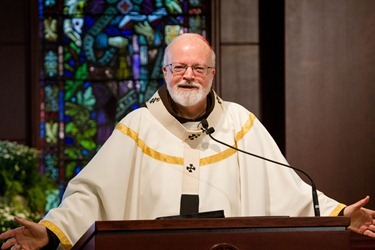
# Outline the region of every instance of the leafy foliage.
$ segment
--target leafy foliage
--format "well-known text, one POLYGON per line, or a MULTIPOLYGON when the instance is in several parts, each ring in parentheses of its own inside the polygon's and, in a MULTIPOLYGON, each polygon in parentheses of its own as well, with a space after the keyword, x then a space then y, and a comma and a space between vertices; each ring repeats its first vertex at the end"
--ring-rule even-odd
POLYGON ((0 141, 0 219, 2 227, 8 226, 12 226, 13 217, 10 214, 22 214, 25 216, 19 216, 33 220, 38 220, 45 211, 47 200, 47 192, 56 189, 56 184, 47 176, 41 174, 38 168, 39 162, 39 151, 33 148, 13 142, 7 141, 0 141))

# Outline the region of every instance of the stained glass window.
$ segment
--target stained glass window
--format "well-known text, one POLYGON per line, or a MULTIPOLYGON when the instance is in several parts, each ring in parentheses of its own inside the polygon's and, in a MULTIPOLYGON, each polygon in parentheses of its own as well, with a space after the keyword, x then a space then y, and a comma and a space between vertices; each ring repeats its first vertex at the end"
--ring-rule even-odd
POLYGON ((82 169, 111 134, 116 123, 129 112, 141 106, 163 83, 163 77, 161 69, 164 47, 177 35, 186 32, 200 33, 208 39, 209 21, 209 0, 39 0, 39 24, 41 48, 40 95, 40 143, 43 154, 42 170, 60 184, 60 189, 50 196, 48 206, 53 207, 58 203, 68 181, 82 169))

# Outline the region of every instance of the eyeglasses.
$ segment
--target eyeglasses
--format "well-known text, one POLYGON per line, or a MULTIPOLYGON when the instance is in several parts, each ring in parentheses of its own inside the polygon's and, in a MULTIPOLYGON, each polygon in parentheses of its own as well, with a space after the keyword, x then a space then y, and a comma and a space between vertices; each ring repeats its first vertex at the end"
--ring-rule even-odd
POLYGON ((191 67, 195 75, 207 75, 208 71, 208 69, 212 69, 215 67, 209 67, 211 66, 197 64, 195 65, 189 65, 181 63, 170 63, 172 64, 165 65, 165 67, 169 67, 172 73, 173 74, 177 75, 181 75, 185 73, 188 67, 191 67))

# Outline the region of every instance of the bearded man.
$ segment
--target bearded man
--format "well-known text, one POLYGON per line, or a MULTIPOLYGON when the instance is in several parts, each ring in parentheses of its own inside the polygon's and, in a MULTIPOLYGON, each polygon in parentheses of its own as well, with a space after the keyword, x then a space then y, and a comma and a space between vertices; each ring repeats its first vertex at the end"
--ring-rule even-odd
MULTIPOLYGON (((87 166, 69 183, 60 206, 50 211, 39 224, 15 218, 22 227, 3 233, 0 239, 8 239, 3 245, 2 250, 11 247, 15 249, 43 249, 71 248, 95 221, 104 220, 125 220, 154 219, 158 217, 218 210, 223 210, 226 217, 255 216, 311 216, 315 214, 311 199, 311 187, 307 184, 291 169, 240 153, 214 141, 203 131, 202 120, 206 121, 216 130, 215 138, 246 151, 283 163, 288 164, 273 139, 255 116, 243 107, 235 103, 223 101, 212 89, 212 83, 215 73, 215 55, 208 43, 202 36, 195 34, 183 34, 173 40, 166 49, 163 69, 166 85, 162 86, 146 104, 148 106, 133 111, 119 123, 111 136, 87 166)), ((363 208, 369 200, 369 196, 351 206, 346 206, 318 192, 321 214, 335 216, 341 214, 352 217, 349 229, 375 238, 375 211, 363 208)))

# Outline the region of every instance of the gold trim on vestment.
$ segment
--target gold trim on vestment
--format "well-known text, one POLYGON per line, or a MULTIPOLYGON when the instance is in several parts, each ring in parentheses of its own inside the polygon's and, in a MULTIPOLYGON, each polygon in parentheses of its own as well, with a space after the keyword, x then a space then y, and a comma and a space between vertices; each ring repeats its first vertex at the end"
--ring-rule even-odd
POLYGON ((220 161, 230 157, 231 156, 237 152, 237 151, 231 148, 229 148, 221 152, 211 156, 202 158, 200 160, 200 166, 202 166, 212 164, 220 161))
POLYGON ((239 132, 236 134, 235 139, 236 142, 240 140, 249 132, 253 125, 256 118, 251 112, 248 120, 239 132))
POLYGON ((66 236, 62 231, 60 228, 50 221, 46 220, 42 220, 42 221, 38 222, 43 225, 53 232, 59 239, 60 240, 60 244, 62 245, 64 249, 69 250, 72 248, 72 245, 66 236))
POLYGON ((343 209, 347 206, 345 204, 341 204, 341 203, 339 204, 334 208, 330 214, 330 216, 338 216, 342 209, 343 209))
MULTIPOLYGON (((171 156, 157 151, 153 149, 146 145, 146 144, 143 140, 139 138, 139 135, 135 131, 123 124, 119 123, 116 127, 117 130, 133 139, 137 145, 142 151, 145 154, 149 156, 154 159, 171 164, 182 165, 184 164, 184 159, 181 157, 171 156)), ((227 158, 228 158, 237 152, 237 151, 231 148, 229 148, 221 152, 211 156, 202 158, 200 160, 200 166, 208 165, 214 163, 218 162, 227 158)), ((238 141, 242 139, 251 129, 256 118, 253 114, 251 114, 248 120, 244 125, 240 131, 236 133, 235 138, 235 143, 234 147, 236 147, 238 141)))
POLYGON ((121 123, 116 126, 116 129, 133 139, 137 145, 142 151, 145 154, 149 156, 154 159, 164 162, 168 163, 173 164, 183 165, 184 161, 183 157, 179 157, 167 155, 159 152, 153 149, 146 145, 146 144, 143 140, 139 138, 138 134, 133 130, 121 123))
MULTIPOLYGON (((207 157, 200 159, 200 166, 202 166, 212 164, 220 161, 224 159, 228 158, 237 152, 238 151, 231 148, 229 148, 219 153, 212 156, 207 157)), ((251 112, 248 120, 244 125, 240 131, 236 133, 235 138, 235 145, 232 147, 237 147, 237 142, 240 140, 249 132, 253 125, 254 121, 257 118, 251 112)))

